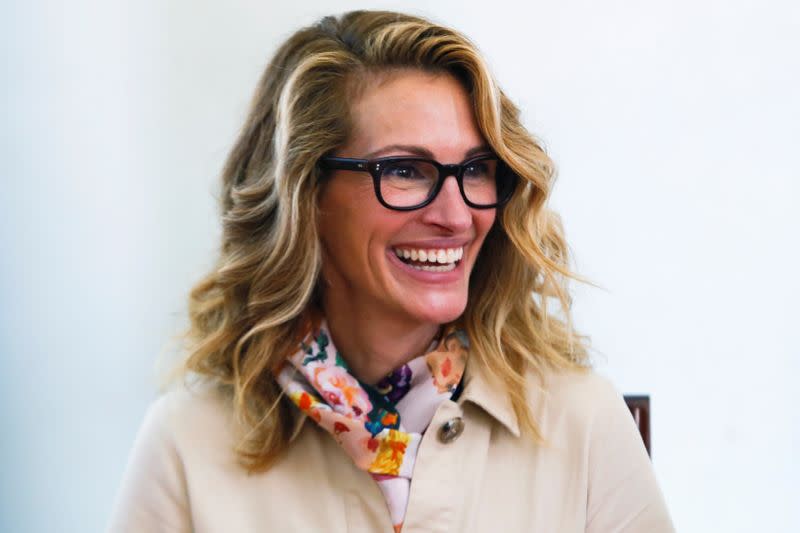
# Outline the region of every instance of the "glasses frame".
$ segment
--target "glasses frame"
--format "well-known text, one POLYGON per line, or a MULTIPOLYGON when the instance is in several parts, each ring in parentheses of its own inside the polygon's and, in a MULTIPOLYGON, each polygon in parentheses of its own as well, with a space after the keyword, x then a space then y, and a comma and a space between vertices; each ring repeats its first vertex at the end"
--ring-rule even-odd
POLYGON ((410 156, 396 156, 373 159, 361 159, 329 156, 320 159, 319 164, 322 169, 329 170, 342 170, 367 172, 372 176, 375 194, 380 204, 389 209, 399 211, 410 211, 420 209, 432 203, 438 195, 447 177, 454 176, 456 180, 463 200, 469 207, 477 209, 492 209, 504 205, 512 197, 517 185, 518 178, 500 158, 492 154, 484 154, 466 160, 459 164, 442 164, 432 159, 410 156), (438 179, 427 199, 418 204, 405 207, 394 206, 387 203, 382 196, 380 189, 381 176, 384 166, 399 161, 414 161, 428 163, 434 166, 438 171, 438 179), (501 172, 509 172, 511 181, 508 192, 504 198, 499 198, 496 203, 488 205, 475 204, 468 199, 465 193, 463 183, 463 175, 467 166, 476 162, 485 160, 496 160, 498 164, 496 172, 496 177, 501 172))

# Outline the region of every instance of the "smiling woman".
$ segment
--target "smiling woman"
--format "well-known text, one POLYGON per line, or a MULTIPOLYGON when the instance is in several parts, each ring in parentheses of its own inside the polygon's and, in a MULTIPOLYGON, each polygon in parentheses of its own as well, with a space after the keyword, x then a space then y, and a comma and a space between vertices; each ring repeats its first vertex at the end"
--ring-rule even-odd
MULTIPOLYGON (((445 179, 437 188, 440 174, 435 164, 394 158, 400 156, 432 157, 447 162, 476 161, 464 166, 473 173, 479 162, 473 155, 485 153, 485 141, 476 124, 469 96, 463 86, 449 74, 402 69, 383 74, 371 80, 351 106, 353 131, 346 143, 334 152, 343 155, 394 156, 373 165, 381 197, 393 207, 419 206, 415 210, 395 211, 376 201, 369 173, 339 169, 330 173, 323 184, 319 203, 320 237, 322 248, 323 310, 339 349, 348 356, 350 368, 368 382, 376 381, 404 362, 408 354, 421 354, 442 325, 460 318, 467 304, 470 275, 484 240, 495 220, 495 209, 477 209, 467 206, 456 177, 463 183, 462 172, 445 179), (370 330, 378 334, 393 330, 419 333, 399 335, 391 344, 368 335, 352 335, 347 332, 370 330)), ((496 190, 496 175, 483 177, 496 190)))
POLYGON ((620 395, 589 368, 581 338, 571 327, 566 281, 569 277, 567 248, 556 216, 544 206, 552 183, 552 165, 546 154, 519 122, 517 110, 495 83, 474 46, 459 33, 416 17, 384 12, 353 12, 298 31, 278 50, 258 86, 250 114, 223 172, 223 240, 218 267, 192 291, 190 343, 183 380, 151 407, 134 448, 111 525, 111 531, 487 531, 669 531, 673 530, 645 451, 620 395), (562 320, 547 308, 552 299, 560 303, 562 320))

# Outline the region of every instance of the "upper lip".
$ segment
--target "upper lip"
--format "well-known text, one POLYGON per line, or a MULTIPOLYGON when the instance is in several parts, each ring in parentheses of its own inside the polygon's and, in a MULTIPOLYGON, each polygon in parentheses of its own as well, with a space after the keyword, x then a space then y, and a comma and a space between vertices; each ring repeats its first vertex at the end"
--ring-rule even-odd
POLYGON ((431 240, 397 243, 392 245, 393 248, 426 249, 436 249, 459 248, 467 245, 470 241, 470 239, 435 239, 431 240))

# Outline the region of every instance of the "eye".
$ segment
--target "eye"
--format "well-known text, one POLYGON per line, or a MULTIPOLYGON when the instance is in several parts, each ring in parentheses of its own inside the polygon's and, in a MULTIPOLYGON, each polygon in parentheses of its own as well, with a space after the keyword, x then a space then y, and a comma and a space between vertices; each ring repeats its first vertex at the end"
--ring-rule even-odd
POLYGON ((386 167, 383 172, 384 175, 393 177, 402 178, 406 178, 406 179, 415 177, 416 173, 416 169, 412 165, 398 164, 393 164, 386 167))
POLYGON ((479 177, 486 176, 489 172, 488 164, 483 161, 480 161, 471 163, 465 167, 464 171, 464 175, 470 177, 479 177))
POLYGON ((387 164, 382 173, 384 178, 394 179, 406 181, 428 180, 432 174, 435 174, 435 169, 430 169, 424 162, 414 161, 395 161, 387 164))

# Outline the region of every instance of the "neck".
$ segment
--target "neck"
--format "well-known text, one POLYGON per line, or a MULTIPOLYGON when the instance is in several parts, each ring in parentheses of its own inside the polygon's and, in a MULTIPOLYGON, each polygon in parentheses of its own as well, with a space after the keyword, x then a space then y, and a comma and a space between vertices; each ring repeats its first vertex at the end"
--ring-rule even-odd
POLYGON ((337 298, 325 298, 322 305, 333 342, 347 363, 351 373, 363 382, 371 385, 375 384, 392 371, 425 352, 439 330, 439 324, 417 322, 400 318, 393 314, 387 313, 352 305, 348 300, 337 298))

